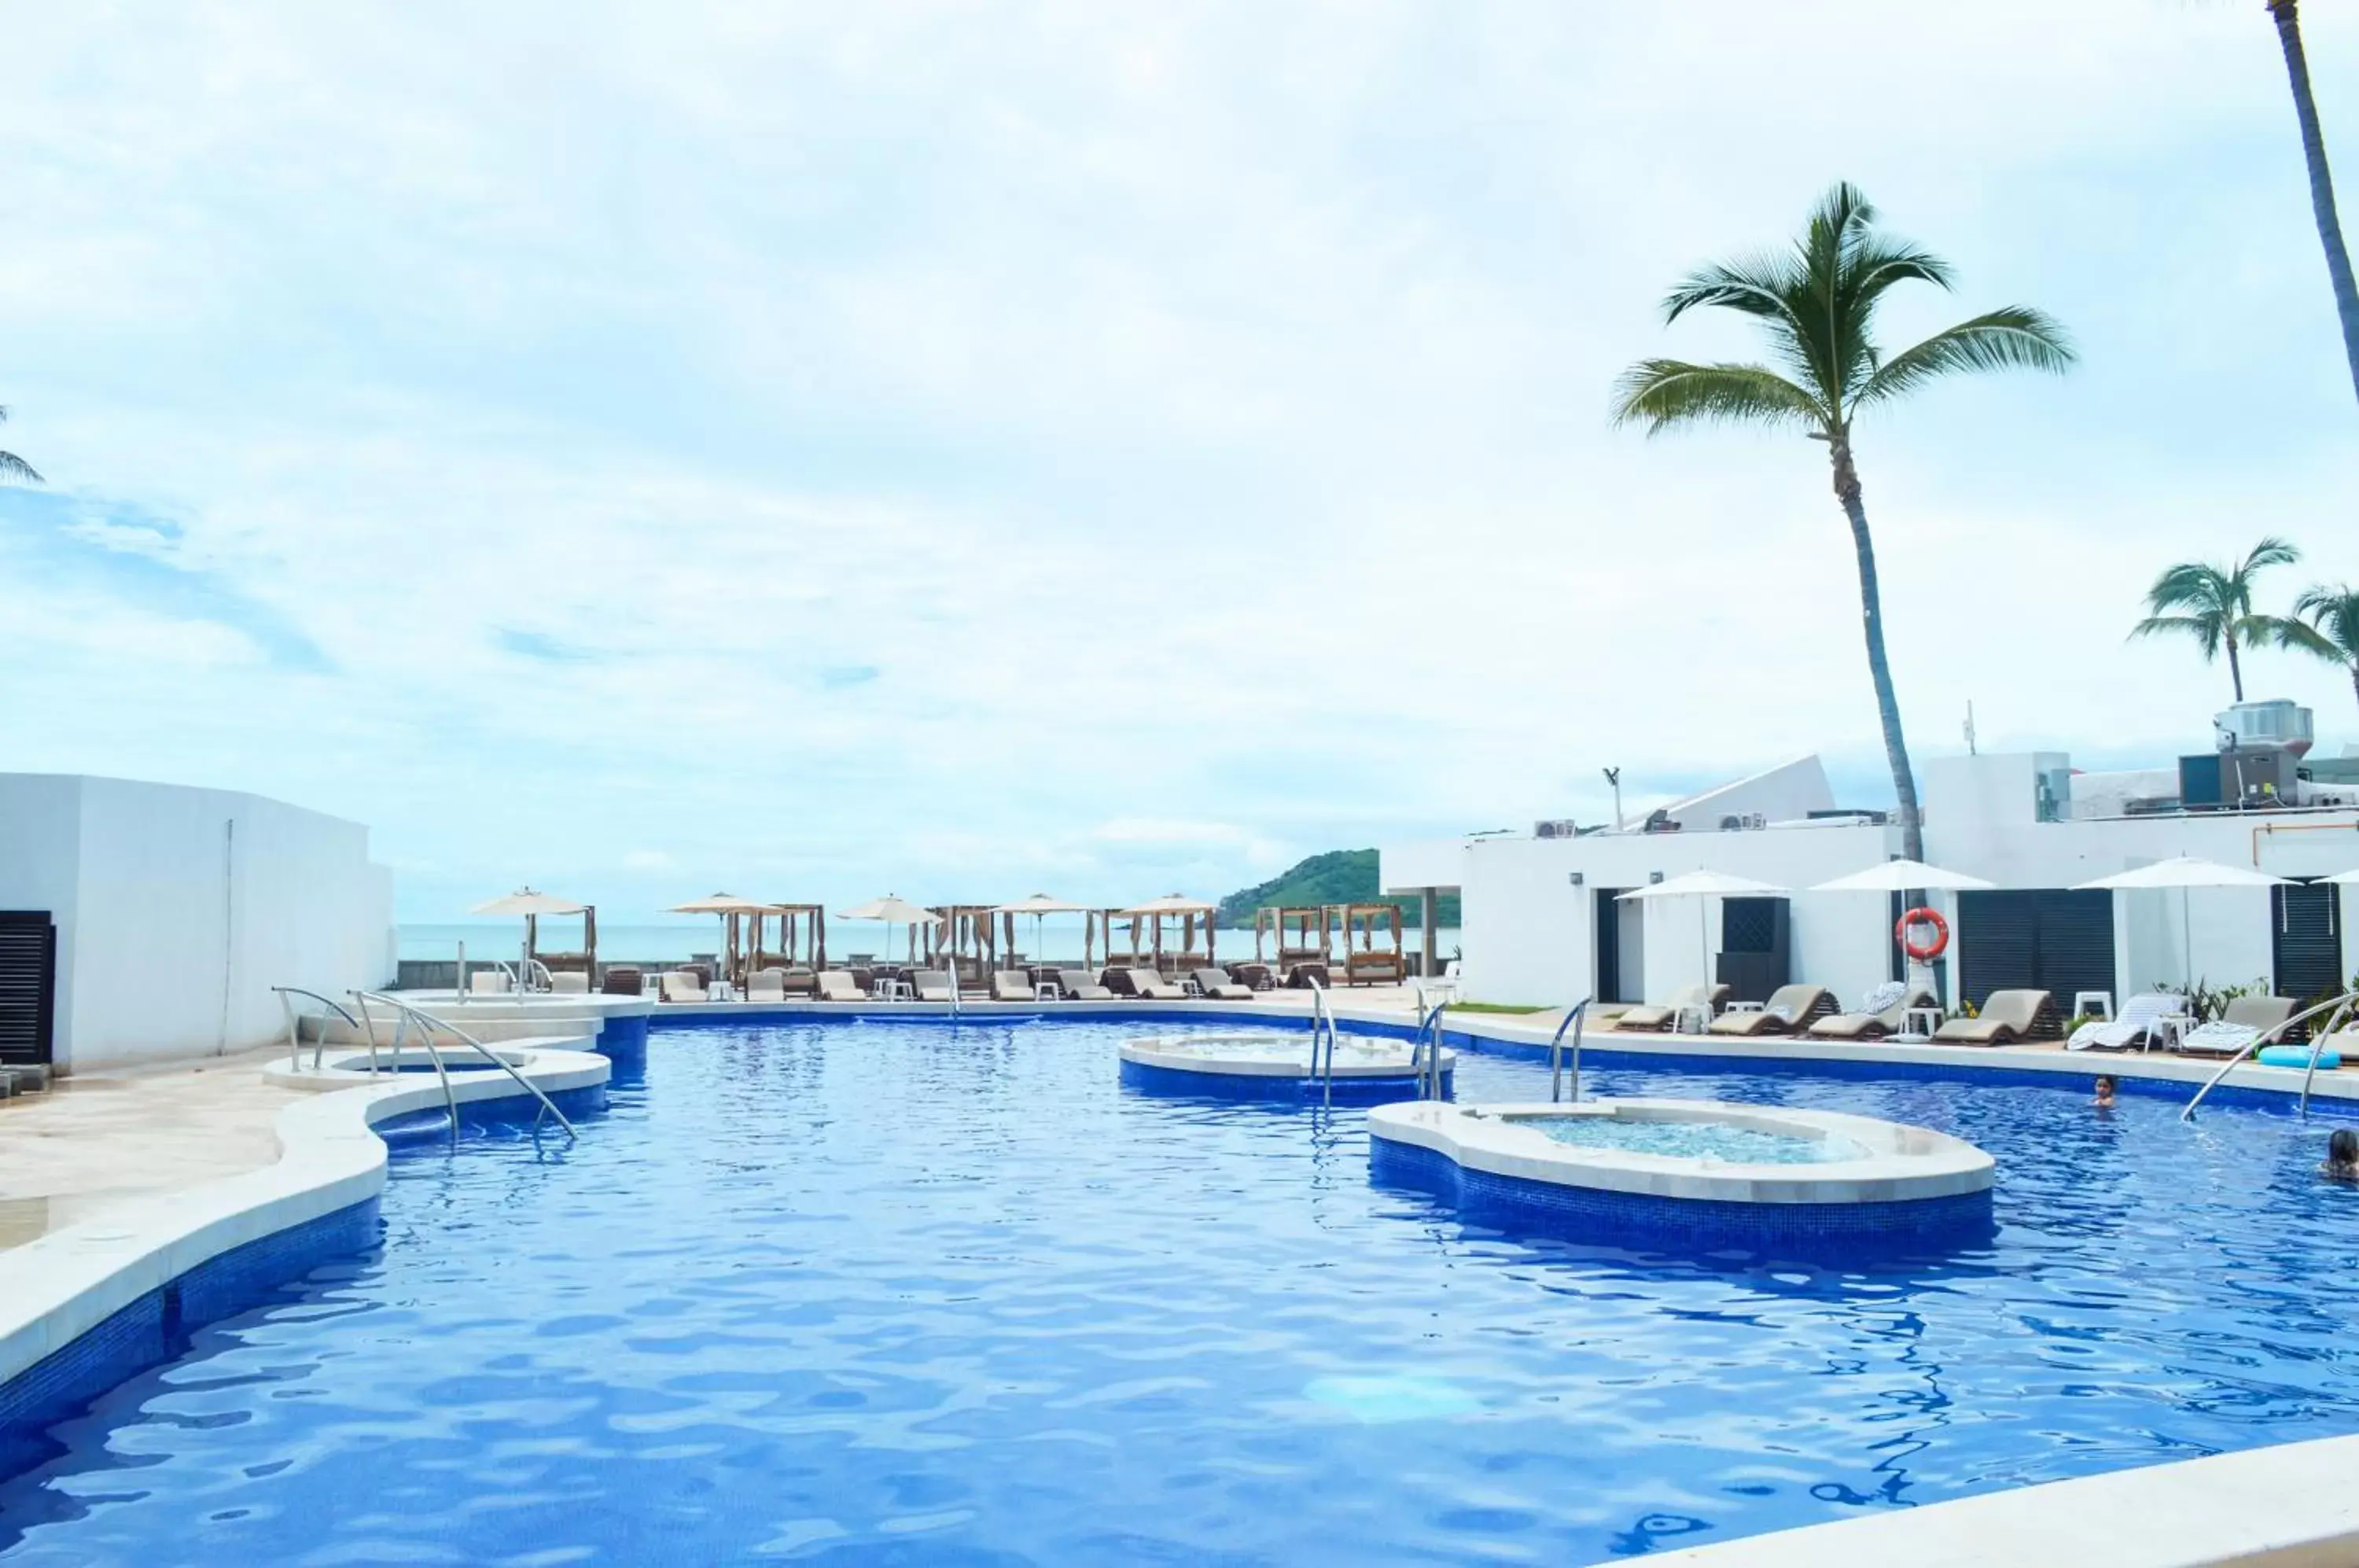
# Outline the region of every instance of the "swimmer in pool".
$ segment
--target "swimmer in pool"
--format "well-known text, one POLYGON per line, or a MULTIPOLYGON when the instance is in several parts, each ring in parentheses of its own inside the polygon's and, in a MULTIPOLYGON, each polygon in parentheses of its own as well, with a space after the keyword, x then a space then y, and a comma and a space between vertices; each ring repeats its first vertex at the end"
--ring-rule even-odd
POLYGON ((2115 1105, 2116 1079, 2112 1075, 2107 1074, 2096 1077, 2092 1105, 2096 1108, 2110 1109, 2115 1105))
POLYGON ((2319 1174, 2331 1180, 2359 1183, 2359 1133, 2350 1128, 2338 1128, 2330 1137, 2326 1160, 2319 1168, 2319 1174))

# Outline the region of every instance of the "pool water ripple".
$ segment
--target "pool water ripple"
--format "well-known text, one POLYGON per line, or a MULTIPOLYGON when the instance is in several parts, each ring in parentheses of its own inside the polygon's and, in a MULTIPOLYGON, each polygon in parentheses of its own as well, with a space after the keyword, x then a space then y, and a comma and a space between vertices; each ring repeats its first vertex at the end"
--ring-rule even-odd
MULTIPOLYGON (((1371 1187, 1361 1116, 1158 1098, 1118 1088, 1112 1026, 953 1031, 872 1025, 658 1034, 644 1088, 624 1088, 572 1149, 495 1131, 397 1160, 381 1251, 319 1274, 284 1304, 201 1331, 182 1359, 131 1381, 59 1432, 71 1452, 0 1486, 0 1561, 12 1564, 853 1563, 1573 1563, 2359 1426, 2349 1281, 2359 1252, 2359 1193, 2312 1178, 2324 1127, 2234 1106, 2181 1127, 2177 1098, 2135 1094, 2101 1114, 2075 1089, 1710 1073, 1591 1071, 1597 1091, 1807 1105, 1919 1122, 1983 1143, 2000 1162, 1993 1245, 1844 1274, 1770 1258, 1660 1257, 1475 1230, 1421 1194, 1371 1187)), ((1544 1099, 1544 1067, 1464 1056, 1462 1098, 1544 1099)))

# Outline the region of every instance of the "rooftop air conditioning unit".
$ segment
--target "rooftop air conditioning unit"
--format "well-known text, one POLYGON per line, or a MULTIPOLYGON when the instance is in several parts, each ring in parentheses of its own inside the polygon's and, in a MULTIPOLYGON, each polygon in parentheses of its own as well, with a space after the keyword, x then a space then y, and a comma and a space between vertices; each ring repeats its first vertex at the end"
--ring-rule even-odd
POLYGON ((2270 747, 2281 748, 2296 757, 2303 757, 2314 745, 2313 712, 2288 699, 2239 702, 2214 715, 2215 746, 2221 751, 2270 747))
POLYGON ((1579 826, 1574 820, 1541 820, 1535 823, 1534 837, 1541 839, 1572 838, 1580 835, 1579 826))

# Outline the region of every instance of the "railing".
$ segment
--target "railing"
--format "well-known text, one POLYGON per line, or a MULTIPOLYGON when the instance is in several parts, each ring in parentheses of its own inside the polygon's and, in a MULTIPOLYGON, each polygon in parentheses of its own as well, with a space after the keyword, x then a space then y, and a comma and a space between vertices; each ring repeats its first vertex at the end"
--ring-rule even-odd
POLYGON ((1305 978, 1313 995, 1311 1028, 1310 1069, 1312 1080, 1321 1085, 1322 1105, 1331 1105, 1336 1029, 1335 1021, 1328 1002, 1325 986, 1315 975, 1306 975, 1305 978), (1322 1035, 1324 1043, 1323 1066, 1321 1053, 1322 1035))
POLYGON ((1410 1069, 1419 1099, 1443 1099, 1442 1036, 1440 1020, 1448 1005, 1447 999, 1427 1007, 1423 985, 1412 987, 1419 1022, 1412 1040, 1410 1069))
MULTIPOLYGON (((468 1032, 410 1004, 383 993, 357 990, 352 993, 366 1016, 369 1002, 379 1002, 395 1009, 398 1019, 393 1048, 397 1067, 401 1039, 413 1019, 420 1028, 420 1040, 440 1081, 454 1131, 457 1126, 457 1104, 440 1052, 432 1040, 437 1029, 455 1038, 500 1069, 538 1101, 534 1126, 538 1128, 543 1115, 554 1118, 571 1139, 578 1139, 578 1132, 545 1092, 516 1070, 516 1066, 468 1032)), ((374 1040, 373 1023, 368 1026, 374 1040)))
MULTIPOLYGON (((301 996, 322 1004, 357 1030, 363 1029, 362 1022, 340 1004, 323 995, 299 987, 272 985, 271 990, 278 996, 286 1019, 290 1052, 290 1069, 299 1072, 301 1068, 299 1017, 289 997, 301 996)), ((313 1070, 320 1069, 326 1041, 324 1017, 321 1034, 315 1045, 313 1070)), ((366 1040, 371 1055, 372 1073, 376 1071, 376 1046, 373 1030, 366 1030, 366 1040)))
POLYGON ((2300 1114, 2306 1118, 2316 1066, 2328 1039, 2343 1028, 2359 1003, 2359 991, 2345 993, 2300 1011, 2260 1033, 2232 1054, 2182 1110, 2180 1120, 2189 1120, 2210 1092, 2226 1078, 2235 1067, 2266 1046, 2279 1041, 2288 1031, 2322 1015, 2333 1014, 2327 1024, 2312 1031, 2311 1047, 2299 1102, 2300 1114))
POLYGON ((1593 999, 1593 996, 1584 997, 1571 1008, 1559 1025, 1550 1044, 1551 1103, 1562 1100, 1563 1041, 1568 1027, 1572 1030, 1572 1040, 1571 1064, 1571 1103, 1580 1102, 1581 1052, 1586 1008, 1593 999))

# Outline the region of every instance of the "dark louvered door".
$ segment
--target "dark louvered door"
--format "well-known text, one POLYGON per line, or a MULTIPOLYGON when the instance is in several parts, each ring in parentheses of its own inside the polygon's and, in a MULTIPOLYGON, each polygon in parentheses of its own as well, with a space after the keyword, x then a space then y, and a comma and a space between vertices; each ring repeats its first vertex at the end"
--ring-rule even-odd
POLYGON ((1962 996, 1978 1007, 1995 990, 2031 988, 2049 990, 2060 1011, 2070 1010, 2076 992, 2086 990, 2114 991, 2115 979, 2112 896, 2104 892, 2041 889, 1962 892, 1959 895, 1957 943, 1962 996))
POLYGON ((0 911, 0 1064, 49 1066, 52 1062, 56 940, 54 925, 48 911, 0 911))
POLYGON ((2272 889, 2275 991, 2277 996, 2305 1000, 2323 997, 2342 989, 2343 963, 2338 902, 2339 887, 2333 884, 2312 882, 2283 885, 2272 889))

